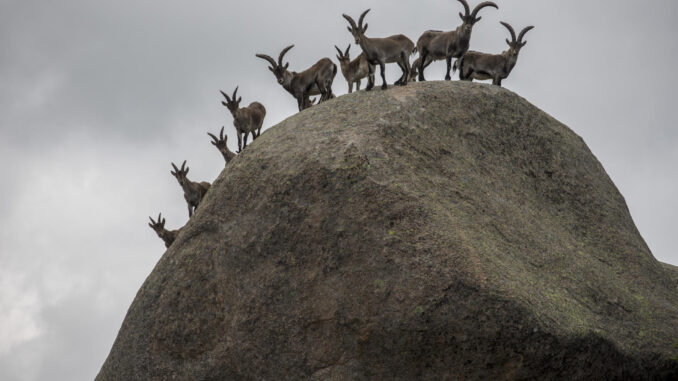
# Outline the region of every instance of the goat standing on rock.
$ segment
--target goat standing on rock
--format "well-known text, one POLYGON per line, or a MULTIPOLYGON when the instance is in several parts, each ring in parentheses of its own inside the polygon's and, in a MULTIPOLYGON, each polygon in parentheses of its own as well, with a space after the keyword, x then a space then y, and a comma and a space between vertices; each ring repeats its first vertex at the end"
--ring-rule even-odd
POLYGON ((211 143, 220 151, 224 158, 226 163, 227 164, 238 155, 233 152, 228 148, 227 143, 227 136, 224 135, 224 128, 223 125, 218 138, 214 135, 208 132, 207 134, 212 138, 211 143))
POLYGON ((349 55, 350 43, 345 52, 342 52, 335 44, 335 47, 338 53, 337 58, 340 63, 342 73, 348 83, 348 93, 352 93, 354 82, 356 86, 356 91, 360 91, 361 80, 369 76, 368 81, 374 82, 374 67, 367 62, 364 53, 360 54, 357 58, 351 61, 349 55))
POLYGON ((455 70, 459 67, 461 80, 465 80, 472 81, 473 79, 480 80, 492 79, 494 85, 500 86, 503 79, 507 78, 516 64, 519 53, 522 47, 526 45, 522 40, 525 34, 535 27, 529 26, 522 30, 517 39, 514 29, 507 23, 501 22, 509 31, 513 41, 506 40, 509 49, 500 54, 489 54, 472 51, 465 53, 455 64, 455 70))
POLYGON ((169 248, 180 232, 182 228, 175 230, 168 230, 164 228, 165 224, 165 219, 159 214, 156 222, 150 216, 149 218, 151 222, 149 225, 164 242, 166 247, 169 248))
POLYGON ((291 45, 282 50, 278 58, 278 63, 269 56, 262 54, 256 54, 256 57, 266 60, 270 63, 269 70, 274 74, 277 79, 279 84, 292 95, 297 100, 299 111, 311 106, 313 102, 308 97, 320 94, 321 96, 318 103, 328 100, 334 97, 332 90, 332 84, 337 71, 337 66, 328 58, 322 58, 312 66, 303 72, 298 73, 288 71, 289 63, 282 65, 284 55, 295 46, 291 45))
POLYGON ((189 218, 190 218, 209 189, 211 184, 207 182, 199 182, 201 183, 190 181, 186 176, 190 168, 185 167, 186 161, 184 161, 180 169, 173 163, 171 163, 174 170, 170 172, 178 181, 184 192, 184 197, 188 206, 189 218))
POLYGON ((368 27, 368 23, 363 25, 363 21, 370 8, 361 14, 358 25, 350 16, 345 14, 341 15, 350 23, 348 29, 352 34, 355 40, 355 43, 361 47, 368 63, 370 64, 369 78, 366 90, 369 91, 374 87, 374 66, 379 65, 382 79, 382 85, 381 87, 384 91, 388 87, 385 76, 385 63, 397 63, 399 67, 403 70, 403 75, 394 84, 403 86, 407 84, 410 70, 409 56, 414 52, 414 43, 408 38, 401 34, 392 36, 385 38, 369 38, 364 35, 368 27))
POLYGON ((234 119, 233 124, 236 129, 238 140, 238 154, 246 147, 249 134, 251 131, 254 140, 260 135, 262 126, 266 113, 265 107, 260 102, 252 102, 248 107, 242 108, 239 107, 242 97, 236 99, 238 88, 237 86, 231 98, 221 90, 221 93, 227 101, 221 103, 229 109, 234 119), (244 145, 241 137, 244 133, 244 145))
POLYGON ((482 17, 477 17, 478 12, 485 7, 493 7, 499 9, 495 2, 487 1, 478 4, 471 13, 470 7, 466 0, 458 0, 464 6, 465 14, 458 13, 464 23, 455 30, 446 32, 428 30, 422 35, 417 42, 417 50, 420 56, 419 58, 418 77, 419 81, 425 81, 424 74, 425 67, 429 65, 431 61, 435 61, 445 59, 447 64, 447 69, 445 80, 451 80, 450 74, 452 63, 452 58, 460 58, 469 48, 471 35, 474 24, 478 22, 482 17))

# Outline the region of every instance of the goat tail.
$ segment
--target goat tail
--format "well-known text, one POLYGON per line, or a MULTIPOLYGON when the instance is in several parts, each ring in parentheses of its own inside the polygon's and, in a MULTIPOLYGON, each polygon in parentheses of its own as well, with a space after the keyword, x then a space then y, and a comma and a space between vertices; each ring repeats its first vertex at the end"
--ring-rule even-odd
POLYGON ((415 46, 411 54, 412 55, 418 54, 417 53, 417 47, 415 46))

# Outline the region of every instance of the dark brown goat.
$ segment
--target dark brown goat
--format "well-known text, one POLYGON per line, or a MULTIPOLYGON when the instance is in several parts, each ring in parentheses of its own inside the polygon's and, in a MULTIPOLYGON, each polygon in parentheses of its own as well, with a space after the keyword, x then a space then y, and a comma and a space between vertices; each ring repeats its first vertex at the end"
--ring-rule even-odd
POLYGON ((182 228, 175 230, 169 230, 165 229, 165 219, 159 214, 156 222, 153 218, 149 217, 150 221, 149 225, 164 242, 166 247, 169 248, 176 238, 180 232, 182 228))
POLYGON ((233 119, 233 124, 236 130, 238 141, 238 153, 246 147, 249 134, 252 132, 253 140, 257 138, 260 134, 264 119, 266 115, 266 109, 260 102, 251 102, 247 107, 241 108, 239 105, 243 97, 237 97, 238 86, 230 97, 222 91, 220 91, 226 101, 221 103, 231 112, 233 119), (243 134, 244 136, 244 146, 243 143, 243 134))
POLYGON ((477 16, 478 12, 485 7, 493 7, 498 9, 498 7, 494 2, 486 1, 479 4, 471 11, 469 5, 466 0, 458 0, 464 6, 465 14, 458 13, 463 22, 456 30, 447 32, 428 30, 417 40, 417 50, 420 56, 418 72, 418 77, 419 81, 425 81, 424 74, 424 70, 428 61, 435 61, 445 59, 447 64, 447 68, 445 80, 451 80, 450 74, 452 63, 452 58, 459 58, 469 49, 472 30, 475 23, 476 23, 482 18, 477 16))
MULTIPOLYGON (((375 66, 379 64, 382 80, 382 89, 387 89, 387 84, 385 76, 385 63, 397 63, 403 72, 403 75, 394 83, 397 85, 407 85, 410 68, 409 58, 412 54, 414 50, 414 43, 408 38, 401 34, 395 35, 385 38, 370 38, 366 37, 365 32, 368 28, 368 24, 363 24, 364 19, 370 8, 361 14, 358 24, 349 16, 345 14, 341 15, 350 23, 348 30, 352 33, 356 44, 360 45, 368 63, 375 66)), ((374 87, 374 81, 373 76, 374 71, 373 66, 370 66, 370 79, 366 88, 367 92, 374 87)))
POLYGON ((180 169, 172 162, 172 166, 175 170, 170 172, 178 181, 184 192, 184 197, 188 206, 189 218, 190 218, 209 189, 211 184, 207 182, 195 182, 191 181, 187 178, 187 174, 190 168, 185 167, 186 161, 184 161, 180 169))
POLYGON ((332 84, 337 71, 337 66, 328 58, 322 58, 311 67, 299 73, 288 70, 289 63, 283 64, 284 55, 295 46, 291 45, 281 51, 278 58, 278 62, 269 56, 264 54, 256 54, 257 57, 265 60, 270 63, 269 69, 275 76, 279 84, 292 95, 297 100, 299 111, 311 106, 313 102, 308 97, 315 95, 321 95, 318 103, 328 100, 334 97, 332 90, 332 84))
POLYGON ((351 62, 349 53, 350 49, 350 43, 344 53, 335 44, 335 47, 338 53, 337 58, 339 60, 342 73, 348 84, 348 92, 352 93, 354 83, 356 86, 356 91, 360 90, 361 82, 362 78, 368 78, 368 80, 374 82, 373 73, 370 80, 370 72, 374 73, 374 66, 370 70, 370 65, 365 57, 364 53, 362 53, 351 62))
POLYGON ((226 163, 227 164, 237 156, 237 154, 233 152, 228 148, 227 143, 227 137, 224 133, 224 128, 223 125, 218 137, 208 132, 207 134, 212 138, 211 143, 220 151, 224 158, 226 163))
POLYGON ((492 79, 494 85, 500 86, 503 79, 507 78, 517 63, 518 56, 520 51, 526 44, 522 39, 528 31, 535 27, 529 26, 522 30, 517 39, 513 27, 507 23, 501 22, 509 31, 513 41, 505 40, 510 48, 500 54, 489 54, 471 51, 463 55, 455 64, 455 70, 459 66, 461 80, 483 80, 492 79))

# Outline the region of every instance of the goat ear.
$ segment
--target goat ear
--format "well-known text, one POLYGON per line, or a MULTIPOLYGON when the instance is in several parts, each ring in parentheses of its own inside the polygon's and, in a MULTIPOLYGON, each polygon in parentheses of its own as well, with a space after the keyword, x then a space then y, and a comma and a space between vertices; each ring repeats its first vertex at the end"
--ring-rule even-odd
POLYGON ((367 30, 368 26, 368 24, 366 23, 363 28, 363 30, 362 28, 363 33, 367 30))
POLYGON ((353 31, 351 27, 347 27, 347 30, 352 33, 353 33, 353 31))
POLYGON ((226 102, 222 101, 222 103, 221 101, 222 105, 227 107, 228 105, 226 102))
POLYGON ((242 97, 239 97, 237 101, 237 103, 240 103, 242 99, 242 97))
POLYGON ((527 43, 527 41, 523 41, 520 46, 520 47, 524 47, 527 43))
POLYGON ((270 71, 275 73, 274 68, 270 66, 268 68, 270 71))
POLYGON ((462 20, 463 22, 465 20, 464 15, 460 12, 459 11, 459 16, 462 20))
POLYGON ((511 42, 507 39, 506 38, 506 43, 510 46, 511 46, 511 42))
POLYGON ((482 19, 482 16, 480 16, 474 19, 474 23, 476 23, 482 19))
POLYGON ((289 62, 285 64, 283 68, 286 69, 289 67, 289 62))

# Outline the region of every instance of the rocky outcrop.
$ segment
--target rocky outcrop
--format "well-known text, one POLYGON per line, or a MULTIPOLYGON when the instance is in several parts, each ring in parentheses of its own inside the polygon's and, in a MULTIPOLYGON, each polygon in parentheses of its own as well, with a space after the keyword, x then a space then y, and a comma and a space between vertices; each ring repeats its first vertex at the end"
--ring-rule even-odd
POLYGON ((655 260, 632 221, 623 197, 579 136, 520 97, 501 87, 461 82, 425 82, 382 91, 353 93, 305 110, 270 129, 230 163, 213 184, 196 213, 139 290, 97 380, 268 380, 635 379, 670 379, 678 375, 674 344, 678 336, 678 296, 674 272, 655 260))

